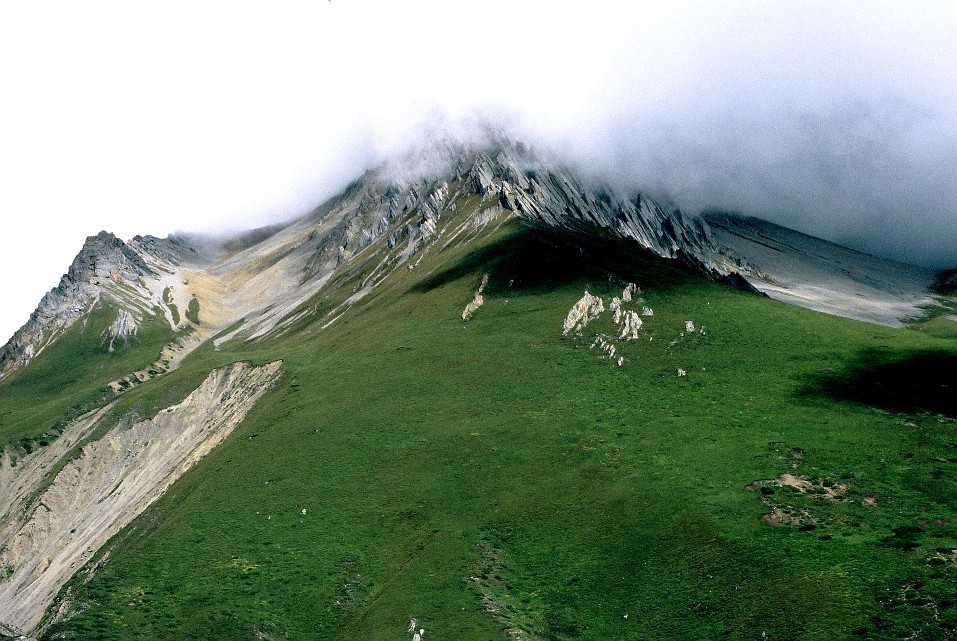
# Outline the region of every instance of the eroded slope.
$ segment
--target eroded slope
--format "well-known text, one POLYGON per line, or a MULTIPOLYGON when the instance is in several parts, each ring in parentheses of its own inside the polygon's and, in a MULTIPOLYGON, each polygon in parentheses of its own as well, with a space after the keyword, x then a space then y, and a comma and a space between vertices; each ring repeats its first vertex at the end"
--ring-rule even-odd
POLYGON ((43 449, 12 466, 7 455, 0 466, 0 503, 5 506, 0 527, 0 565, 4 569, 0 581, 0 625, 14 632, 30 632, 40 621, 45 610, 63 583, 99 549, 103 544, 164 493, 167 488, 228 436, 278 377, 281 362, 259 367, 244 362, 215 370, 185 400, 158 413, 154 418, 128 426, 119 423, 101 438, 88 443, 53 476, 49 474, 92 429, 103 410, 89 414, 71 426, 53 447, 43 449))

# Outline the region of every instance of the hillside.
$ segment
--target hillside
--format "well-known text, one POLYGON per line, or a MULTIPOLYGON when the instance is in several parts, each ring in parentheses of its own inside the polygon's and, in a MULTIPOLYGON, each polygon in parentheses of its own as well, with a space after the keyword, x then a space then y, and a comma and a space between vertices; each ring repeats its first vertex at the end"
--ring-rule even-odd
POLYGON ((869 322, 899 327, 923 315, 923 308, 935 305, 930 287, 937 277, 935 270, 896 262, 868 255, 752 217, 743 217, 721 212, 711 212, 704 217, 717 242, 739 255, 748 257, 750 264, 739 270, 758 290, 772 297, 816 310, 869 322))
POLYGON ((105 265, 106 286, 73 268, 46 309, 80 309, 72 323, 41 313, 7 347, 0 389, 0 441, 8 445, 0 468, 1 622, 9 633, 61 639, 410 639, 418 628, 430 639, 730 639, 951 638, 957 625, 957 501, 956 342, 937 322, 918 331, 827 315, 757 295, 728 273, 744 273, 762 257, 730 253, 719 230, 646 197, 626 198, 585 184, 520 147, 439 154, 369 172, 344 193, 297 222, 210 248, 188 239, 143 239, 121 246, 102 235, 89 241, 78 263, 105 265))

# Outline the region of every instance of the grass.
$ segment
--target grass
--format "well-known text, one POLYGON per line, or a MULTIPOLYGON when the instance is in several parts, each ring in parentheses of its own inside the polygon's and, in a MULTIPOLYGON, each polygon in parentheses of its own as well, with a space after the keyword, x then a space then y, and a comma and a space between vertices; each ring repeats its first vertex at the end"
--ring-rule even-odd
POLYGON ((100 303, 84 321, 77 322, 56 341, 33 360, 30 365, 0 382, 0 449, 12 446, 21 451, 29 451, 45 445, 59 434, 68 421, 112 399, 114 395, 106 386, 108 382, 124 376, 153 362, 162 348, 174 335, 162 315, 147 317, 136 335, 116 344, 114 352, 110 353, 102 337, 103 332, 112 322, 118 312, 112 304, 100 303))
POLYGON ((200 307, 197 297, 193 296, 187 306, 185 313, 186 319, 195 325, 200 325, 199 313, 200 307))
POLYGON ((170 310, 172 318, 173 324, 178 326, 180 322, 180 315, 177 307, 173 302, 171 291, 172 291, 170 287, 166 287, 163 292, 162 296, 164 302, 170 310))
MULTIPOLYGON (((186 395, 212 367, 239 359, 284 360, 285 375, 230 438, 109 544, 110 560, 90 579, 73 579, 69 591, 80 612, 47 630, 49 639, 397 639, 414 616, 432 639, 504 639, 504 627, 541 639, 770 639, 949 638, 957 621, 953 595, 957 568, 948 555, 957 545, 957 429, 946 393, 914 398, 912 376, 931 360, 945 374, 957 352, 951 339, 828 316, 718 286, 673 265, 618 244, 527 230, 511 224, 468 247, 456 246, 430 254, 416 270, 402 269, 327 329, 325 315, 362 274, 343 275, 330 296, 312 302, 314 314, 278 339, 198 350, 178 370, 128 392, 122 402, 144 415, 186 395), (562 319, 584 289, 609 299, 628 281, 637 282, 654 316, 646 317, 641 340, 620 345, 626 364, 618 369, 588 348, 591 336, 561 337, 562 319), (848 486, 838 501, 770 485, 768 494, 747 489, 749 483, 788 472, 848 486), (770 509, 760 498, 804 516, 800 524, 771 527, 760 518, 770 509), (465 324, 460 314, 486 272, 491 275, 484 306, 465 324), (684 334, 686 319, 706 333, 684 334)), ((588 331, 613 331, 607 314, 588 331)))

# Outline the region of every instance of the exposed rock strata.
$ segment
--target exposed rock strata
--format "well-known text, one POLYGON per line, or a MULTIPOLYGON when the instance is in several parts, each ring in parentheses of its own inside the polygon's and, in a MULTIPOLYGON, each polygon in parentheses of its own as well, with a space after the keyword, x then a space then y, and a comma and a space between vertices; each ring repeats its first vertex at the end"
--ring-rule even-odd
POLYGON ((189 299, 189 289, 182 276, 191 256, 197 261, 205 260, 182 240, 137 236, 127 244, 110 233, 104 231, 88 238, 59 284, 44 296, 26 324, 0 349, 0 378, 33 359, 57 339, 78 320, 84 317, 104 299, 118 308, 117 321, 105 332, 110 348, 115 347, 117 338, 126 338, 134 334, 145 317, 162 313, 173 328, 183 327, 173 319, 172 306, 180 305, 184 310, 189 299))

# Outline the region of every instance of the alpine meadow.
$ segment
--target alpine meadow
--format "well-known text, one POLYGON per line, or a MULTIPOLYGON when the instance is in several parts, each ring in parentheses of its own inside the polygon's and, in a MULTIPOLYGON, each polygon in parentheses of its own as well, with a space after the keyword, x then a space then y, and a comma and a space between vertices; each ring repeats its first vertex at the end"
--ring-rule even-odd
POLYGON ((12 638, 71 639, 607 640, 612 639, 951 639, 957 635, 957 307, 953 274, 869 256, 767 222, 720 210, 694 218, 667 201, 594 183, 530 147, 493 133, 479 143, 440 138, 362 175, 339 195, 292 222, 222 238, 187 234, 121 240, 107 232, 89 237, 65 276, 0 352, 0 633, 12 638))

